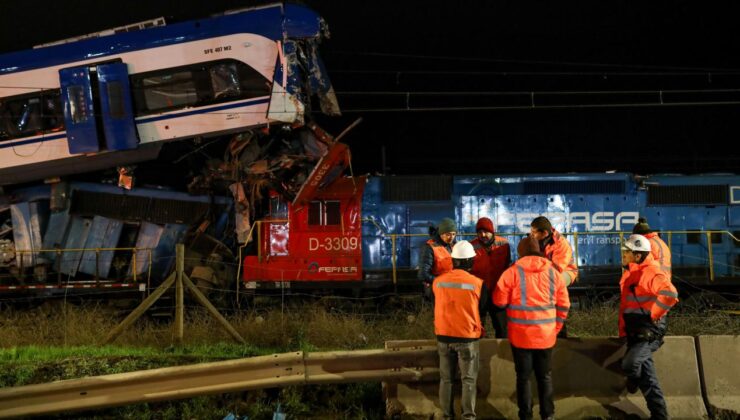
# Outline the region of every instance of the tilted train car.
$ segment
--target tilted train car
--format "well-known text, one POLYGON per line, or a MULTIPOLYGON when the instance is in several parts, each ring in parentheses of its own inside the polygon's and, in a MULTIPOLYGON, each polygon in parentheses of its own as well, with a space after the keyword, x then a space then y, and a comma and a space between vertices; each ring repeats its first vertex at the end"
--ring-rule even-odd
POLYGON ((319 95, 322 110, 329 114, 339 113, 332 88, 317 52, 317 44, 326 35, 325 23, 314 11, 298 5, 276 4, 268 6, 229 13, 214 17, 58 44, 35 49, 0 55, 0 186, 109 168, 152 159, 158 155, 163 143, 179 139, 213 136, 243 131, 251 127, 302 122, 311 95, 319 95))
POLYGON ((570 241, 580 270, 580 278, 573 289, 616 288, 621 271, 619 245, 641 216, 647 217, 652 228, 660 232, 672 251, 673 272, 677 283, 684 281, 706 286, 737 286, 740 274, 740 175, 667 175, 637 176, 626 173, 598 174, 461 176, 402 176, 343 178, 322 191, 311 201, 298 205, 283 202, 278 196, 273 198, 272 213, 257 225, 257 253, 243 258, 242 277, 246 289, 324 287, 385 288, 419 288, 416 276, 420 247, 428 239, 429 229, 443 217, 452 217, 457 221, 460 234, 473 236, 476 219, 485 216, 494 220, 499 235, 509 238, 513 250, 534 217, 545 214, 570 241))
MULTIPOLYGON (((323 112, 332 116, 339 112, 334 93, 318 53, 318 44, 329 34, 323 19, 313 11, 300 5, 281 3, 234 11, 198 20, 165 25, 160 21, 107 31, 0 56, 0 291, 42 290, 50 292, 71 288, 144 287, 142 282, 160 280, 172 264, 174 245, 188 233, 195 236, 188 248, 203 260, 205 277, 224 267, 234 267, 234 225, 248 226, 248 217, 234 216, 232 198, 217 197, 230 192, 196 189, 200 195, 190 195, 165 186, 123 189, 110 185, 80 182, 71 175, 81 174, 90 179, 89 173, 156 159, 165 145, 175 141, 249 133, 238 149, 256 155, 245 145, 250 141, 262 155, 256 133, 284 133, 309 122, 312 100, 317 98, 323 112)), ((230 279, 233 286, 236 273, 217 276, 230 279)), ((234 154, 237 164, 253 162, 240 160, 243 155, 234 154)), ((303 168, 310 167, 312 159, 302 159, 303 168)), ((235 188, 234 197, 248 188, 235 188)), ((190 168, 196 177, 202 168, 190 168)))

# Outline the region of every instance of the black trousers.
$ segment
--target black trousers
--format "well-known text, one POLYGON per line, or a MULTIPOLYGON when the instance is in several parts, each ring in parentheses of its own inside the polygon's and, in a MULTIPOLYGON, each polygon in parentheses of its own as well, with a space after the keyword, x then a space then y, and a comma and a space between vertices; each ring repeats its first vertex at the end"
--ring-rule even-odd
MULTIPOLYGON (((495 335, 495 338, 507 338, 507 321, 508 323, 506 311, 504 307, 503 309, 496 306, 489 300, 484 311, 483 317, 489 316, 491 320, 495 335)), ((485 323, 485 319, 481 319, 482 322, 485 323)), ((492 335, 486 334, 490 337, 492 335)))
POLYGON ((519 419, 532 419, 532 394, 530 384, 530 377, 533 369, 536 377, 540 412, 540 416, 544 419, 554 415, 553 390, 551 372, 552 348, 548 349, 522 349, 512 346, 512 350, 517 378, 517 399, 519 411, 519 419))

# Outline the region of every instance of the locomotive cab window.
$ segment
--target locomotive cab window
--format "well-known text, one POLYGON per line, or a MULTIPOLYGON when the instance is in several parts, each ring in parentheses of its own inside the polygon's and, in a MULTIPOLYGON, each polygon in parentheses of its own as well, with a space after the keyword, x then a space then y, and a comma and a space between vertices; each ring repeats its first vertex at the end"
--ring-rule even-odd
POLYGON ((270 81, 254 69, 244 63, 234 60, 221 60, 131 75, 131 81, 134 92, 134 99, 137 115, 154 113, 194 106, 199 106, 269 95, 270 91, 270 81))
POLYGON ((56 90, 8 98, 0 101, 0 141, 22 137, 26 137, 61 130, 64 126, 60 95, 60 91, 56 90))
POLYGON ((312 226, 335 226, 341 224, 340 201, 311 201, 309 205, 308 224, 312 226))
POLYGON ((270 197, 270 216, 274 219, 287 219, 288 215, 288 210, 287 203, 279 197, 270 197))

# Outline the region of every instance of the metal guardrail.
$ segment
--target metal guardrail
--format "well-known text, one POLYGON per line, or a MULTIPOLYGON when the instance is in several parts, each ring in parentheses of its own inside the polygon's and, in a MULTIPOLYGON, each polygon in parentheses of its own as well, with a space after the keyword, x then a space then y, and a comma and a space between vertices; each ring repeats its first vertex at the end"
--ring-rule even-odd
POLYGON ((101 376, 33 385, 0 389, 0 418, 37 415, 104 408, 129 404, 188 398, 197 396, 293 385, 386 381, 409 382, 434 380, 438 374, 438 358, 436 349, 402 349, 346 351, 315 353, 295 352, 250 358, 101 376))

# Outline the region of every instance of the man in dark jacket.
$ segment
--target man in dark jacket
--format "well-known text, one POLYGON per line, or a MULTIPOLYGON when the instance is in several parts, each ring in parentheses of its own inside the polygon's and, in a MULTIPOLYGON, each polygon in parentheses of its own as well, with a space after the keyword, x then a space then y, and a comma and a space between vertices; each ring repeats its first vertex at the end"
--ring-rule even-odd
POLYGON ((433 232, 433 236, 422 246, 419 264, 418 279, 422 281, 424 289, 424 296, 428 299, 433 299, 431 285, 436 277, 453 269, 452 262, 451 252, 454 240, 456 236, 457 230, 454 220, 447 218, 443 218, 433 232))

